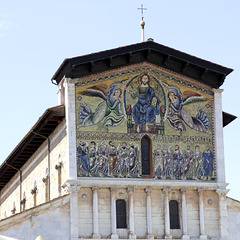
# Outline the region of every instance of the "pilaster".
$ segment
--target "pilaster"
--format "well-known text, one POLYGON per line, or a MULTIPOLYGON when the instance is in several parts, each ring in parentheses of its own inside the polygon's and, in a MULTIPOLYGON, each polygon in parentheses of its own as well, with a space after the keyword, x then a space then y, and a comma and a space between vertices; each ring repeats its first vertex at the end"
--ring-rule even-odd
POLYGON ((111 194, 111 216, 112 230, 111 239, 118 239, 117 229, 116 226, 117 228, 116 224, 117 226, 116 219, 116 188, 110 188, 111 194))
POLYGON ((182 197, 182 222, 183 232, 182 239, 190 239, 190 236, 188 235, 187 224, 186 206, 186 189, 184 188, 185 189, 181 189, 182 197))
POLYGON ((203 195, 204 190, 202 189, 198 189, 199 199, 199 210, 200 226, 200 239, 204 239, 203 240, 207 239, 207 235, 205 233, 205 226, 204 211, 203 195))
POLYGON ((165 188, 164 187, 163 192, 165 195, 165 239, 172 239, 172 236, 170 234, 170 221, 169 206, 169 194, 170 188, 165 188))
POLYGON ((100 237, 99 233, 98 216, 98 189, 100 188, 96 187, 92 187, 93 195, 93 238, 95 239, 99 239, 100 237))
POLYGON ((66 148, 67 156, 66 166, 67 170, 67 178, 70 179, 75 179, 77 178, 77 174, 76 153, 76 137, 75 106, 75 85, 73 80, 71 79, 66 78, 64 83, 65 91, 65 111, 66 121, 67 141, 67 150, 66 148))
POLYGON ((136 234, 134 232, 134 203, 133 194, 135 189, 134 187, 130 187, 127 189, 129 196, 129 239, 136 239, 136 234))
POLYGON ((217 189, 216 192, 218 193, 219 197, 219 218, 220 234, 221 240, 227 240, 228 238, 228 214, 226 198, 226 194, 227 194, 229 190, 227 190, 217 189))
POLYGON ((81 187, 76 184, 68 184, 65 186, 65 190, 69 193, 70 193, 70 232, 71 240, 78 239, 79 234, 78 227, 78 217, 79 219, 78 212, 78 193, 81 187))
POLYGON ((147 197, 147 205, 146 203, 147 207, 146 205, 147 211, 147 238, 150 239, 154 239, 154 235, 152 233, 152 227, 151 212, 151 193, 152 189, 149 187, 148 186, 145 190, 147 197))
POLYGON ((226 182, 225 175, 225 171, 224 152, 224 147, 223 132, 223 128, 222 109, 222 94, 223 90, 221 89, 214 89, 214 122, 215 150, 216 166, 217 178, 217 182, 220 183, 224 183, 226 182))

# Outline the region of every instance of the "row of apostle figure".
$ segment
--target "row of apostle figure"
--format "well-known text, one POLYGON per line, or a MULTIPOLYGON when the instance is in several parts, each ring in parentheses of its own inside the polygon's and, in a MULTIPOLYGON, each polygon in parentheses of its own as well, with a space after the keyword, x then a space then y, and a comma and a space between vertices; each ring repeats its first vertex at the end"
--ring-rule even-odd
MULTIPOLYGON (((104 141, 99 144, 95 141, 91 141, 88 143, 87 141, 81 140, 77 148, 78 156, 78 176, 94 176, 140 177, 141 171, 141 155, 139 145, 136 143, 130 143, 124 142, 115 144, 112 140, 108 142, 104 141)), ((186 146, 186 150, 181 150, 180 145, 171 146, 163 145, 163 148, 159 143, 153 150, 153 174, 155 178, 168 179, 192 179, 211 180, 214 176, 214 163, 213 154, 208 145, 207 145, 202 153, 199 145, 195 145, 195 151, 191 150, 190 145, 186 146)))

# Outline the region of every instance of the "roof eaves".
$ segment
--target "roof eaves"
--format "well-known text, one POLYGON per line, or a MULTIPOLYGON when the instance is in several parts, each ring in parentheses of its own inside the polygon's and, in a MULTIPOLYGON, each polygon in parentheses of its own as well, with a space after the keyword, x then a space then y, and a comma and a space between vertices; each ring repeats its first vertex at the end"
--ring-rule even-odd
MULTIPOLYGON (((40 127, 44 127, 44 124, 46 124, 48 117, 52 116, 53 117, 59 117, 59 119, 60 119, 64 118, 65 114, 65 109, 64 105, 61 105, 47 109, 34 125, 30 130, 23 138, 10 154, 5 161, 1 164, 0 169, 0 184, 1 182, 1 178, 7 170, 10 167, 8 166, 14 164, 14 160, 16 160, 16 155, 17 157, 19 150, 24 151, 24 150, 31 141, 34 137, 36 135, 34 134, 39 132, 40 127)), ((12 173, 12 178, 13 177, 15 173, 14 172, 9 174, 11 175, 12 173)), ((2 187, 2 183, 0 187, 1 189, 2 187)), ((51 130, 54 131, 54 130, 55 129, 51 130)), ((51 134, 50 132, 49 135, 51 134)))

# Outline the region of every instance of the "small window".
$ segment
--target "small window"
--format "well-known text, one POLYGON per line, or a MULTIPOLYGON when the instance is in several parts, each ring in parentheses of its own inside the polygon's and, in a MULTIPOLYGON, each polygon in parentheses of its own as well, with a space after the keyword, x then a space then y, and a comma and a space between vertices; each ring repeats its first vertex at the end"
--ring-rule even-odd
POLYGON ((116 210, 117 224, 117 228, 127 228, 126 217, 126 204, 125 200, 120 200, 120 199, 116 201, 116 210))
POLYGON ((151 142, 149 138, 150 137, 144 136, 141 141, 141 151, 142 169, 142 175, 146 177, 152 177, 152 169, 151 152, 151 142))
POLYGON ((170 229, 180 229, 179 218, 178 206, 178 202, 174 200, 172 200, 169 202, 170 218, 170 229))

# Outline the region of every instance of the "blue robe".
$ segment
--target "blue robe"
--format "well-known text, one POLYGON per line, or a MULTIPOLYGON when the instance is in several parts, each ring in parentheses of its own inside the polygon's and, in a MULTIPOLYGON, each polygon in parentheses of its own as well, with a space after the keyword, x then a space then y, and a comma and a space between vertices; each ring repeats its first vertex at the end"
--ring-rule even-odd
POLYGON ((178 177, 180 177, 181 173, 181 169, 184 162, 183 156, 182 155, 180 151, 178 150, 176 151, 174 151, 173 156, 173 176, 178 177))
POLYGON ((83 168, 83 169, 89 173, 91 173, 90 167, 89 160, 87 153, 86 153, 81 149, 83 148, 79 146, 77 149, 78 153, 78 165, 81 164, 83 168))
POLYGON ((155 95, 153 88, 148 85, 146 92, 142 93, 141 92, 141 86, 138 87, 139 96, 138 97, 138 102, 134 105, 132 110, 133 118, 135 122, 136 125, 144 125, 147 123, 155 121, 156 115, 160 113, 159 106, 159 100, 155 95), (151 106, 151 102, 154 97, 157 98, 157 102, 156 107, 152 105, 151 106))
POLYGON ((210 176, 212 175, 213 167, 213 154, 210 150, 210 152, 203 152, 202 154, 203 160, 204 158, 203 164, 204 172, 204 176, 210 176))

